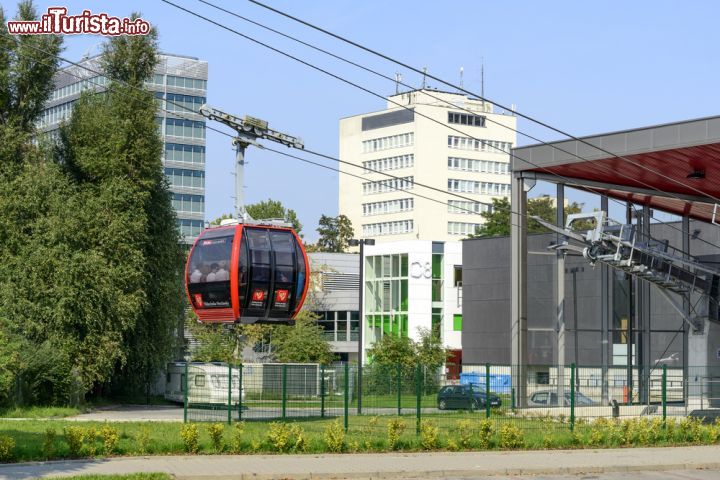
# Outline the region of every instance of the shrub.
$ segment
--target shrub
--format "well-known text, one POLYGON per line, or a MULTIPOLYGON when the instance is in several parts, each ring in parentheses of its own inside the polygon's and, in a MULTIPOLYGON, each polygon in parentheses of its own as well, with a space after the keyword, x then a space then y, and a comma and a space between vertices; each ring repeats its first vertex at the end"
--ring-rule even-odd
POLYGON ((479 422, 479 433, 478 437, 480 446, 480 448, 486 449, 490 448, 492 436, 494 435, 494 429, 491 420, 487 419, 484 419, 479 422))
POLYGON ((674 442, 675 438, 676 430, 676 423, 675 419, 670 419, 672 420, 667 420, 665 425, 666 435, 667 440, 671 443, 674 442))
POLYGON ((184 424, 181 428, 180 434, 183 441, 186 452, 191 453, 197 453, 199 449, 199 432, 198 428, 196 424, 188 423, 190 424, 184 424))
POLYGON ((88 427, 85 432, 85 436, 87 447, 87 452, 88 456, 92 457, 96 456, 97 452, 97 443, 99 436, 98 430, 94 427, 88 427))
POLYGON ((44 459, 51 459, 56 457, 57 451, 55 444, 56 436, 57 438, 56 429, 50 427, 45 430, 43 441, 42 450, 44 459))
POLYGON ((103 443, 103 451, 106 456, 112 455, 116 448, 119 440, 119 434, 117 429, 109 424, 105 424, 100 431, 103 443))
POLYGON ((214 450, 218 453, 223 450, 223 442, 224 424, 220 423, 209 424, 207 428, 214 450))
POLYGON ((293 424, 290 428, 291 437, 294 439, 293 444, 293 449, 298 452, 303 452, 307 449, 308 441, 303 428, 297 424, 293 424))
POLYGON ((449 438, 447 441, 447 449, 450 451, 455 451, 459 450, 459 446, 458 445, 454 440, 449 438))
POLYGON ((593 446, 599 446, 605 444, 607 440, 609 431, 612 427, 612 424, 606 419, 601 417, 594 421, 592 425, 590 430, 590 434, 588 440, 588 445, 593 446))
POLYGON ((244 432, 244 428, 245 426, 244 422, 240 422, 235 424, 233 428, 232 441, 232 451, 235 453, 240 453, 242 450, 242 440, 244 432))
POLYGON ((338 453, 343 451, 345 444, 345 432, 338 419, 326 426, 324 433, 324 440, 327 447, 331 452, 338 453))
POLYGON ((398 418, 394 419, 390 419, 387 425, 387 429, 388 447, 392 450, 396 449, 399 445, 400 438, 406 427, 406 425, 401 419, 398 418))
POLYGON ((136 438, 138 447, 138 454, 144 455, 150 452, 150 435, 148 427, 142 427, 139 431, 136 438))
POLYGON ((64 428, 63 432, 69 449, 69 453, 71 457, 76 458, 80 456, 83 445, 84 437, 84 432, 81 427, 73 426, 69 426, 64 428))
POLYGON ((261 450, 262 446, 262 442, 258 440, 251 440, 251 451, 253 452, 257 452, 261 450))
POLYGON ((550 449, 554 447, 554 441, 552 437, 553 436, 545 435, 543 438, 543 448, 548 449, 550 449))
POLYGON ((459 420, 456 424, 458 434, 459 438, 459 445, 463 448, 469 448, 473 433, 473 422, 470 420, 459 420))
POLYGON ((522 447, 524 444, 524 439, 523 432, 516 426, 508 423, 502 426, 500 430, 500 444, 501 448, 506 448, 513 449, 522 447))
POLYGON ((0 462, 8 462, 14 460, 14 451, 16 444, 15 440, 11 437, 3 435, 4 436, 0 436, 0 462))
POLYGON ((358 441, 356 440, 354 440, 349 442, 348 447, 349 451, 356 453, 360 451, 360 445, 358 441))
POLYGON ((290 447, 290 442, 292 433, 290 428, 286 423, 278 422, 272 422, 269 426, 267 437, 269 443, 277 452, 283 452, 290 447))
POLYGON ((437 426, 434 423, 427 420, 422 420, 420 424, 420 443, 422 447, 426 450, 433 450, 437 448, 438 444, 439 431, 437 426))

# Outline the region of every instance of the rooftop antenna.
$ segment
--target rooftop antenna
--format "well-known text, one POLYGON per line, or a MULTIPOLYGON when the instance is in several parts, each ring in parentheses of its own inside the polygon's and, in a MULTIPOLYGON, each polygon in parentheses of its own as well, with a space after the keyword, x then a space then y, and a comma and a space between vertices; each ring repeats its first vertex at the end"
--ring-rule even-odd
POLYGON ((484 91, 484 57, 481 57, 481 96, 484 103, 485 96, 484 91))
POLYGON ((423 74, 422 89, 425 89, 426 87, 426 81, 427 71, 427 67, 423 67, 423 74))
POLYGON ((464 69, 461 65, 460 70, 460 88, 463 89, 464 89, 463 78, 464 73, 464 69))
POLYGON ((402 81, 402 74, 401 74, 398 72, 395 73, 396 90, 396 94, 399 94, 399 86, 402 81))

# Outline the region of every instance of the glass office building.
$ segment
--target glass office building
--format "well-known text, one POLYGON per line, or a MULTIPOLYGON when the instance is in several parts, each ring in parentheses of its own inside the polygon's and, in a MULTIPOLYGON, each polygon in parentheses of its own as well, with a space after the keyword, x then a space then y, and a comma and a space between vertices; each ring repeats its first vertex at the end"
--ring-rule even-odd
MULTIPOLYGON (((146 84, 149 90, 153 91, 158 102, 157 122, 164 144, 163 165, 172 193, 172 202, 177 214, 178 228, 186 244, 192 244, 204 226, 205 194, 206 119, 196 112, 206 100, 208 69, 208 63, 193 57, 167 54, 161 54, 153 77, 146 84)), ((92 72, 101 72, 100 57, 96 56, 78 61, 79 66, 74 65, 58 71, 55 77, 55 88, 43 111, 38 126, 41 131, 51 135, 56 134, 62 122, 69 119, 74 105, 83 91, 90 89, 101 91, 109 81, 103 76, 92 72)))

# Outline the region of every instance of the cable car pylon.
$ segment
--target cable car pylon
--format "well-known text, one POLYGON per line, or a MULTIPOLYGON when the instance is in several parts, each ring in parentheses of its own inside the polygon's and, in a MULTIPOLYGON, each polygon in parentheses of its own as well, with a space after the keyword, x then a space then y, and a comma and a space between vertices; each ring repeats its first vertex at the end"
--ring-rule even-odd
POLYGON ((237 136, 233 139, 232 143, 236 150, 235 177, 235 216, 239 223, 244 223, 252 220, 245 209, 244 200, 244 180, 245 152, 248 146, 253 145, 263 148, 256 142, 258 138, 269 140, 297 149, 304 149, 304 144, 300 138, 286 134, 270 129, 267 121, 246 115, 243 119, 205 104, 200 107, 199 113, 210 120, 219 122, 235 130, 237 136))

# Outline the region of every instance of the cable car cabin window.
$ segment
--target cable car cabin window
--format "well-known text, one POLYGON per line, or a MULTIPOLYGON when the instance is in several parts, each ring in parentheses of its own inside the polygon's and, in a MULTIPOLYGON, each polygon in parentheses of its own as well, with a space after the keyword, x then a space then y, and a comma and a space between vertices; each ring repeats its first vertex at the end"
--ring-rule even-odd
POLYGON ((232 251, 233 236, 226 228, 217 231, 205 233, 196 244, 192 251, 188 273, 188 288, 194 305, 198 308, 227 308, 231 306, 230 289, 230 266, 232 251))
POLYGON ((295 241, 294 237, 290 231, 278 230, 270 231, 271 241, 275 258, 275 270, 273 304, 274 316, 280 312, 285 316, 288 314, 291 308, 295 303, 295 299, 293 293, 296 280, 295 277, 296 263, 295 241))
POLYGON ((267 230, 258 228, 251 228, 245 227, 245 233, 248 244, 250 264, 250 295, 248 308, 256 310, 256 314, 263 315, 267 305, 268 294, 270 289, 271 257, 271 245, 267 230), (262 313, 257 311, 262 309, 262 313))

